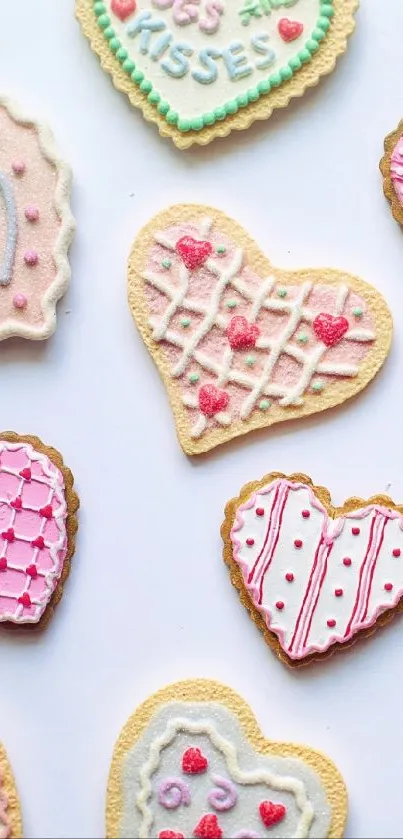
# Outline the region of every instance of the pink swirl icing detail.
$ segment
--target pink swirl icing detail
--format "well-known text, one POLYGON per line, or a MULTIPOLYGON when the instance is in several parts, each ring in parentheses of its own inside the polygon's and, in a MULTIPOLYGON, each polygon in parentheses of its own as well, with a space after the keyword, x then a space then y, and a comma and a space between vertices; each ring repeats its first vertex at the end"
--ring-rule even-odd
POLYGON ((191 797, 190 790, 187 784, 180 779, 174 778, 169 778, 160 783, 158 793, 158 800, 161 805, 170 810, 174 810, 181 806, 189 806, 191 802, 191 797))
POLYGON ((403 136, 401 136, 398 141, 392 153, 390 169, 393 186, 400 203, 403 207, 403 136))
POLYGON ((224 812, 233 808, 237 802, 238 798, 238 794, 235 784, 229 780, 217 775, 213 775, 213 781, 217 786, 209 793, 208 800, 209 805, 219 812, 224 812))

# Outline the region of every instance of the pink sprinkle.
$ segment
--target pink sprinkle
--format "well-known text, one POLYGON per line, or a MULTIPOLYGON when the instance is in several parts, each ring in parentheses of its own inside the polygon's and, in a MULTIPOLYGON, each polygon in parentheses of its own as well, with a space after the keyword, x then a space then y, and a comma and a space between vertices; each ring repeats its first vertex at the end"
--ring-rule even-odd
POLYGON ((336 625, 336 620, 334 619, 328 619, 327 622, 327 626, 330 628, 334 628, 336 625))
POLYGON ((343 559, 343 564, 348 567, 349 566, 351 566, 352 562, 351 558, 349 558, 347 557, 343 559))
POLYGON ((397 558, 400 557, 401 553, 401 550, 398 548, 394 548, 392 554, 393 552, 393 556, 397 558))
POLYGON ((277 609, 281 611, 284 607, 284 602, 282 601, 277 601, 276 604, 275 603, 277 609))
POLYGON ((295 539, 294 542, 295 547, 299 549, 300 548, 303 546, 303 543, 301 539, 295 539))
POLYGON ((392 591, 393 587, 393 584, 391 583, 387 583, 384 585, 384 589, 389 592, 392 591))
POLYGON ((13 299, 13 305, 18 309, 24 309, 27 304, 27 299, 25 295, 21 294, 16 294, 13 299))
POLYGON ((253 546, 255 542, 256 541, 252 538, 247 538, 246 543, 249 546, 253 546))
POLYGON ((352 534, 355 535, 355 536, 360 534, 360 528, 358 527, 353 527, 352 530, 352 534))
POLYGON ((259 507, 259 508, 256 509, 256 514, 261 517, 262 516, 264 515, 264 509, 259 507))
POLYGON ((285 575, 285 579, 289 582, 293 582, 294 578, 294 574, 290 572, 285 575))
POLYGON ((25 263, 30 266, 34 266, 38 263, 38 259, 39 259, 37 251, 36 252, 33 248, 32 250, 27 251, 24 256, 25 263))
POLYGON ((12 163, 12 169, 15 175, 23 175, 26 169, 26 166, 24 162, 20 160, 20 161, 17 160, 12 163))
POLYGON ((308 518, 310 517, 310 511, 308 510, 303 510, 302 513, 302 517, 307 519, 308 518))
POLYGON ((340 597, 343 596, 343 589, 339 588, 337 589, 335 589, 335 595, 336 597, 340 597))
POLYGON ((39 218, 39 211, 37 207, 32 206, 28 206, 25 210, 25 216, 28 221, 33 222, 37 222, 39 218))

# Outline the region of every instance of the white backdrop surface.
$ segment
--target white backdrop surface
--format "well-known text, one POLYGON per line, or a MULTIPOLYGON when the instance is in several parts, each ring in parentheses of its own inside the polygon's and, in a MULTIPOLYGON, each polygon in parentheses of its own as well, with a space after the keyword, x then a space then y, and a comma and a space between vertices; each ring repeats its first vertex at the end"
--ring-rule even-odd
POLYGON ((20 792, 27 838, 103 836, 105 791, 114 739, 137 704, 168 681, 201 676, 219 679, 238 690, 252 706, 267 737, 305 742, 334 758, 347 783, 351 800, 347 837, 403 837, 402 791, 403 719, 403 617, 370 639, 318 666, 291 673, 275 658, 239 603, 221 559, 220 527, 225 502, 246 482, 271 470, 304 471, 331 490, 336 505, 352 494, 366 497, 384 490, 403 503, 402 436, 403 320, 403 236, 384 199, 378 166, 385 136, 403 116, 402 0, 363 0, 347 54, 320 86, 268 122, 206 148, 180 154, 114 90, 75 22, 72 0, 2 2, 0 31, 0 88, 53 127, 61 151, 74 169, 73 209, 79 226, 71 255, 73 273, 70 290, 59 306, 57 333, 46 345, 13 340, 0 344, 0 427, 35 434, 59 449, 74 472, 82 504, 76 555, 62 602, 44 636, 0 633, 0 737, 9 753, 20 792), (188 460, 177 443, 168 401, 157 372, 136 331, 126 303, 126 259, 135 233, 152 215, 170 202, 207 202, 228 212, 249 228, 274 263, 285 268, 331 265, 357 274, 383 291, 396 318, 393 353, 375 382, 355 400, 328 414, 250 435, 199 460, 188 460))

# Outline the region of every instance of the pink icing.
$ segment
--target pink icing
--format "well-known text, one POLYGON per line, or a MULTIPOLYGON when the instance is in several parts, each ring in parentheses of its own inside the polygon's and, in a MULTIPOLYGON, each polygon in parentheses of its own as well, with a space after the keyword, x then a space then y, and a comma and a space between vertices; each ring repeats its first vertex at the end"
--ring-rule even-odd
POLYGON ((392 153, 390 169, 393 185, 397 196, 401 205, 403 206, 403 136, 399 138, 399 139, 392 153))
MULTIPOLYGON (((57 270, 54 260, 55 243, 60 229, 60 221, 55 208, 54 196, 57 180, 56 167, 46 160, 39 146, 37 131, 34 127, 23 126, 14 121, 5 107, 0 105, 0 170, 9 178, 15 198, 18 232, 12 281, 9 285, 0 287, 0 326, 9 320, 16 320, 14 300, 16 289, 30 299, 30 306, 17 315, 30 327, 39 328, 44 325, 44 315, 42 307, 43 298, 47 290, 55 280, 57 270), (25 260, 25 255, 39 251, 41 255, 40 265, 33 274, 31 266, 36 263, 25 260), (12 160, 11 155, 18 153, 18 159, 12 160), (35 220, 35 225, 28 223, 35 220)), ((4 202, 0 197, 0 241, 3 249, 8 235, 7 215, 4 202)), ((0 253, 0 261, 4 254, 0 253)))
POLYGON ((144 274, 146 299, 155 340, 159 341, 174 378, 180 382, 183 402, 188 408, 190 429, 195 429, 200 421, 198 394, 201 388, 212 384, 229 394, 229 403, 224 413, 209 417, 201 425, 202 433, 222 422, 226 425, 239 419, 246 420, 254 413, 259 412, 259 401, 267 398, 279 404, 290 389, 295 389, 301 380, 307 356, 323 349, 317 368, 309 378, 301 398, 317 383, 325 389, 344 376, 340 372, 334 373, 335 366, 347 368, 349 378, 357 375, 375 337, 373 316, 363 298, 349 288, 341 307, 338 303, 341 287, 315 283, 302 305, 311 316, 299 318, 280 352, 267 381, 268 392, 258 393, 250 410, 245 408, 245 402, 263 376, 271 354, 265 342, 279 342, 290 323, 290 312, 284 310, 286 304, 295 304, 302 286, 286 285, 286 298, 281 297, 282 284, 274 282, 258 304, 264 280, 247 265, 247 255, 242 254, 239 269, 228 284, 222 282, 223 274, 230 269, 239 245, 214 227, 205 236, 197 223, 180 223, 156 234, 156 240, 149 252, 144 274), (176 243, 186 235, 212 244, 212 256, 203 266, 188 272, 186 291, 182 293, 184 263, 175 250, 176 243), (344 316, 349 322, 349 331, 335 346, 328 348, 321 344, 312 327, 313 318, 322 312, 344 316), (255 323, 260 331, 254 348, 231 350, 226 332, 234 315, 246 318, 249 324, 255 323), (188 360, 184 361, 184 348, 193 342, 195 346, 188 360), (211 312, 211 324, 197 337, 211 312), (266 299, 269 303, 274 312, 262 305, 266 299), (190 376, 197 377, 197 383, 191 383, 190 376), (225 372, 224 367, 229 353, 230 359, 225 372), (168 269, 163 263, 168 259, 171 264, 168 269), (360 316, 353 315, 353 310, 360 310, 360 316), (225 247, 225 254, 216 252, 225 247), (355 339, 358 334, 368 336, 355 339), (235 301, 236 307, 227 306, 235 301), (325 372, 319 366, 324 364, 325 372))
POLYGON ((6 839, 10 836, 11 830, 11 823, 9 818, 7 814, 8 804, 8 799, 7 795, 3 789, 3 780, 0 772, 0 839, 6 839))
POLYGON ((21 294, 16 294, 13 299, 13 302, 14 306, 18 309, 24 309, 27 304, 27 299, 25 295, 21 294))
POLYGON ((67 538, 66 527, 67 507, 64 492, 64 482, 62 473, 46 456, 38 452, 29 444, 0 441, 0 621, 9 621, 17 623, 33 623, 39 621, 48 603, 60 576, 67 551, 67 538), (33 543, 38 537, 43 537, 44 548, 36 547, 33 543), (21 472, 29 477, 29 473, 23 473, 27 468, 31 473, 30 479, 21 476, 21 472))

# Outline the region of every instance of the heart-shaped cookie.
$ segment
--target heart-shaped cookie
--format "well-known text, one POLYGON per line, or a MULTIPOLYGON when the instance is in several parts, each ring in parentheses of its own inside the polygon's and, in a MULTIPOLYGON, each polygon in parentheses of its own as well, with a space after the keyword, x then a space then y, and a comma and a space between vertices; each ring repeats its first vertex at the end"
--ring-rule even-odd
POLYGON ((12 771, 3 745, 0 742, 0 839, 22 839, 22 823, 20 803, 12 771))
POLYGON ((238 590, 242 602, 270 645, 284 662, 296 665, 303 664, 351 645, 359 634, 371 634, 375 625, 384 625, 400 605, 403 592, 403 507, 398 507, 387 496, 378 496, 366 501, 356 498, 349 499, 341 508, 333 508, 328 490, 313 485, 311 479, 304 475, 285 476, 278 473, 273 473, 259 481, 246 485, 239 496, 228 503, 222 531, 225 561, 230 570, 232 583, 238 590))
POLYGON ((67 289, 70 278, 68 251, 74 234, 75 226, 70 207, 71 172, 69 166, 61 160, 52 135, 48 128, 31 119, 15 104, 0 95, 0 340, 15 336, 36 340, 47 339, 56 328, 56 304, 67 289))
POLYGON ((107 839, 137 836, 147 839, 177 839, 181 837, 198 837, 202 839, 258 839, 263 836, 307 839, 342 838, 344 831, 347 812, 347 797, 344 783, 336 768, 327 757, 305 746, 269 741, 264 738, 248 705, 234 692, 221 684, 201 679, 174 684, 158 692, 140 706, 126 724, 116 744, 110 772, 107 796, 107 839), (188 774, 183 771, 183 755, 196 748, 208 763, 203 772, 188 774))
POLYGON ((384 192, 391 205, 393 217, 403 226, 403 120, 401 120, 396 130, 389 134, 384 141, 385 153, 380 163, 380 169, 383 176, 383 180, 384 192))
POLYGON ((44 445, 38 438, 22 436, 9 432, 0 435, 0 623, 16 626, 46 626, 62 595, 64 583, 69 573, 72 556, 74 552, 77 521, 78 498, 73 488, 73 476, 69 469, 65 467, 61 455, 55 450, 44 445))
POLYGON ((170 137, 179 148, 186 148, 195 143, 204 145, 216 137, 249 127, 253 121, 268 118, 275 108, 285 107, 290 101, 318 82, 321 76, 333 71, 337 56, 345 51, 348 37, 354 29, 354 16, 359 0, 135 0, 76 0, 77 15, 93 49, 100 57, 102 66, 111 74, 115 87, 128 95, 132 104, 142 110, 146 119, 157 124, 161 135, 170 137), (292 19, 285 15, 292 11, 292 19))
POLYGON ((240 226, 217 210, 196 205, 179 205, 159 214, 140 233, 133 246, 129 262, 128 281, 129 302, 138 328, 164 379, 173 409, 181 445, 187 454, 198 454, 251 430, 318 412, 341 403, 364 388, 383 364, 390 347, 392 322, 385 302, 379 293, 362 281, 343 272, 327 269, 286 272, 273 267, 255 243, 240 226), (190 239, 199 243, 194 263, 178 244, 190 239))

